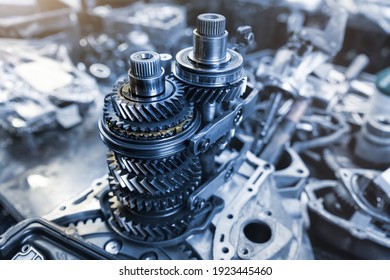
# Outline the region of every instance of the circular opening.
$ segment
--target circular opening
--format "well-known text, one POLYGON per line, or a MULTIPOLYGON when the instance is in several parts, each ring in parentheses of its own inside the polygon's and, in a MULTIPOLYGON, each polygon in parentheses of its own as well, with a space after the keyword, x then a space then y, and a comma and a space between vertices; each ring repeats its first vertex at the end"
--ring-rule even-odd
POLYGON ((229 250, 227 247, 223 247, 222 250, 222 252, 226 254, 227 252, 228 254, 229 250))
POLYGON ((213 14, 208 14, 206 15, 205 15, 201 18, 206 19, 211 19, 212 20, 221 18, 217 15, 213 14))
POLYGON ((24 245, 22 248, 22 252, 24 253, 28 253, 27 252, 30 248, 30 246, 28 245, 24 245))
POLYGON ((66 206, 61 206, 59 209, 62 211, 64 211, 66 208, 66 206))
POLYGON ((149 53, 141 53, 140 55, 139 53, 139 57, 141 60, 145 60, 153 58, 153 55, 149 53))
POLYGON ((233 215, 232 214, 228 214, 227 217, 228 219, 232 219, 233 217, 233 215))
POLYGON ((247 255, 249 252, 250 251, 246 248, 243 248, 241 251, 241 252, 243 255, 247 255))
POLYGON ((266 214, 268 216, 272 216, 272 212, 271 211, 267 211, 266 214))
POLYGON ((264 167, 265 170, 268 170, 272 167, 268 164, 265 164, 264 167))
POLYGON ((254 190, 252 188, 248 188, 248 191, 251 192, 254 190))
POLYGON ((271 229, 268 224, 265 223, 260 221, 255 221, 257 222, 252 222, 248 224, 244 227, 244 234, 246 238, 252 242, 259 244, 265 243, 270 240, 272 236, 272 232, 271 229))
POLYGON ((297 173, 302 174, 305 172, 301 169, 297 169, 297 173))

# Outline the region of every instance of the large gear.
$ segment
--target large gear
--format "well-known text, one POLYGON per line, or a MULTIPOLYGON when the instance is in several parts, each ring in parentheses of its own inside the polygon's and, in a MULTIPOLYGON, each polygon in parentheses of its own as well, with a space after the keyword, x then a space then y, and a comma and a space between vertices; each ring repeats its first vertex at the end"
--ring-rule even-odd
POLYGON ((185 152, 175 156, 158 160, 140 160, 119 156, 112 152, 108 152, 107 158, 110 174, 121 184, 123 191, 130 192, 130 194, 141 194, 150 198, 170 194, 176 190, 191 187, 196 187, 200 184, 201 176, 200 162, 199 158, 195 156, 191 156, 189 152, 185 152))
POLYGON ((110 188, 113 193, 122 204, 127 207, 134 210, 141 212, 154 212, 161 211, 174 208, 179 207, 185 202, 186 202, 191 193, 195 190, 195 186, 191 186, 183 190, 182 189, 178 189, 167 195, 156 197, 151 197, 143 195, 130 193, 126 188, 122 188, 112 177, 109 182, 110 188))
POLYGON ((110 199, 110 207, 116 222, 128 238, 134 241, 155 242, 159 242, 175 238, 184 233, 188 226, 193 216, 187 211, 176 211, 176 209, 170 213, 163 216, 154 215, 148 216, 150 217, 141 216, 125 207, 114 195, 110 199))

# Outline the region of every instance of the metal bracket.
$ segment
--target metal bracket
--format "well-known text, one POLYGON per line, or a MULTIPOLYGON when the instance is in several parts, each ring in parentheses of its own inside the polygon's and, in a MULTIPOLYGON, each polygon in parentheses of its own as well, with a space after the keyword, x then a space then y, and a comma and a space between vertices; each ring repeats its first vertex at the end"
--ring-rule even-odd
POLYGON ((240 167, 245 159, 246 155, 250 148, 250 143, 246 141, 240 140, 238 136, 236 139, 241 142, 241 148, 236 158, 229 161, 224 164, 216 171, 215 175, 203 184, 191 194, 189 198, 187 203, 189 209, 194 210, 203 206, 206 200, 208 200, 216 191, 220 187, 225 184, 240 167))
POLYGON ((209 147, 222 137, 230 130, 238 126, 240 123, 254 112, 255 104, 257 100, 258 90, 253 89, 250 93, 243 101, 233 109, 215 119, 213 122, 205 126, 200 132, 193 136, 190 142, 190 150, 196 155, 206 151, 209 147))

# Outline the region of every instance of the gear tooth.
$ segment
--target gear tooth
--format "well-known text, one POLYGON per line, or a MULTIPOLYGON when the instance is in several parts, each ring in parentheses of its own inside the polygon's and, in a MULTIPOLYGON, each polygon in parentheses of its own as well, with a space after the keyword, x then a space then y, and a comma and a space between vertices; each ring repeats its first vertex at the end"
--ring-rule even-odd
POLYGON ((154 119, 152 120, 157 122, 161 120, 162 119, 162 115, 158 111, 153 104, 149 104, 147 105, 143 105, 145 106, 145 110, 147 110, 150 115, 150 116, 154 119))
POLYGON ((156 231, 152 229, 148 224, 145 228, 145 230, 149 235, 150 236, 153 238, 157 238, 158 236, 158 234, 156 234, 156 231))
POLYGON ((139 181, 139 182, 146 191, 152 194, 156 193, 156 189, 158 191, 162 191, 162 190, 158 184, 150 184, 147 179, 148 178, 144 178, 139 181))
POLYGON ((153 208, 153 203, 149 201, 146 201, 145 204, 145 210, 146 212, 150 212, 153 208))
MULTIPOLYGON (((138 224, 134 226, 139 233, 140 234, 141 234, 143 238, 146 238, 148 235, 146 231, 144 229, 141 224, 138 224)), ((155 237, 154 235, 153 237, 155 237)))
POLYGON ((129 199, 129 204, 130 208, 134 208, 137 207, 136 200, 134 198, 130 198, 132 199, 129 199))

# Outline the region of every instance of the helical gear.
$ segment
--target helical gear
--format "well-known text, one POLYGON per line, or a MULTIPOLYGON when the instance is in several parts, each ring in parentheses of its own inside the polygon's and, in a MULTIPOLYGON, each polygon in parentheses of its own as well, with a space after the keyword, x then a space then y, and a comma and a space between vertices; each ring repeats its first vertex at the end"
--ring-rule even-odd
POLYGON ((235 99, 239 98, 242 94, 243 90, 243 86, 245 85, 244 80, 242 80, 234 84, 229 85, 222 87, 204 87, 194 86, 190 84, 186 84, 181 81, 177 79, 177 83, 181 85, 185 93, 185 97, 189 102, 194 103, 199 105, 203 105, 207 103, 217 103, 228 102, 235 99))
POLYGON ((189 102, 185 100, 183 93, 183 86, 175 82, 172 77, 165 78, 171 88, 171 92, 168 92, 166 97, 155 100, 151 100, 147 102, 141 102, 127 98, 123 93, 128 87, 126 81, 120 82, 113 88, 112 93, 106 96, 104 104, 104 119, 108 126, 114 130, 119 135, 126 137, 130 137, 134 139, 148 139, 146 138, 158 139, 174 135, 186 129, 190 124, 193 117, 193 105, 189 102))
POLYGON ((178 237, 187 229, 192 217, 191 213, 187 211, 177 211, 170 216, 161 218, 155 215, 148 218, 143 217, 136 214, 119 202, 117 197, 114 196, 110 198, 110 207, 114 218, 117 224, 130 239, 135 241, 152 242, 164 241, 178 237))
POLYGON ((112 152, 108 152, 107 158, 110 174, 120 183, 123 188, 127 189, 131 193, 140 194, 152 197, 169 194, 173 192, 174 190, 188 186, 195 186, 200 183, 201 173, 199 158, 195 156, 191 156, 189 152, 185 152, 176 156, 171 157, 158 160, 137 160, 119 156, 112 152))

